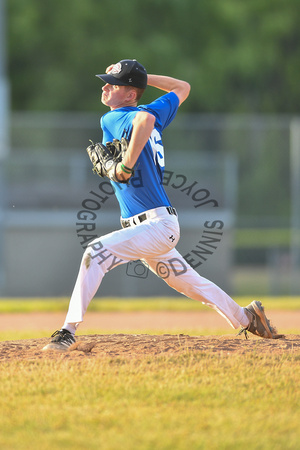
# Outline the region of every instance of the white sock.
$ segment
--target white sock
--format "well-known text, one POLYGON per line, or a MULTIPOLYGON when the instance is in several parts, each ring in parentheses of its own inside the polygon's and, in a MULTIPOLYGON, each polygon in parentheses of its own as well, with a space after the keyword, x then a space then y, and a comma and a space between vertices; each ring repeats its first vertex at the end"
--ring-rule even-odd
POLYGON ((62 328, 67 330, 68 331, 73 335, 75 335, 77 327, 75 323, 65 323, 62 328))

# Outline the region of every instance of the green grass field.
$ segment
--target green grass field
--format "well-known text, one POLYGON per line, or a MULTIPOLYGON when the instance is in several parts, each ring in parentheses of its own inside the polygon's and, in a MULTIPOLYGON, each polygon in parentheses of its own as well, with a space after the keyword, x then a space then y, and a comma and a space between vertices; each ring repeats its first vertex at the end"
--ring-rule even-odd
POLYGON ((251 353, 242 357, 233 355, 229 357, 216 354, 198 354, 188 353, 179 357, 169 358, 160 357, 141 360, 134 359, 128 360, 106 358, 79 362, 66 361, 14 362, 2 364, 0 370, 1 407, 0 412, 1 429, 0 434, 0 449, 70 449, 136 450, 236 449, 298 449, 300 440, 299 421, 299 396, 300 355, 266 356, 251 353))
MULTIPOLYGON (((139 299, 125 298, 123 299, 113 298, 95 298, 89 305, 88 311, 110 312, 117 311, 121 312, 140 311, 208 311, 207 306, 202 305, 202 303, 188 299, 184 297, 152 298, 154 297, 139 299)), ((58 298, 32 298, 28 299, 12 298, 4 298, 0 299, 0 313, 52 312, 67 312, 69 299, 64 297, 58 298)), ((263 301, 264 306, 269 309, 284 310, 300 310, 300 296, 296 297, 263 297, 258 299, 263 301)), ((254 299, 251 297, 239 297, 234 300, 240 305, 244 307, 254 299)))
MULTIPOLYGON (((288 351, 282 354, 260 354, 254 351, 243 354, 187 351, 179 356, 135 357, 128 358, 110 357, 76 359, 7 361, 0 364, 0 393, 1 397, 0 420, 0 449, 46 449, 155 450, 221 450, 246 448, 250 449, 273 450, 299 449, 300 435, 299 425, 300 399, 300 352, 288 351)), ((198 303, 186 300, 160 299, 134 300, 102 299, 94 301, 90 306, 96 311, 175 310, 207 309, 198 303)), ((66 311, 67 299, 37 299, 30 301, 18 299, 1 299, 0 312, 66 311)), ((295 310, 300 309, 300 298, 267 298, 262 301, 268 308, 295 310)), ((29 332, 23 332, 23 338, 37 338, 29 332)), ((236 299, 242 305, 249 303, 249 298, 236 299)))

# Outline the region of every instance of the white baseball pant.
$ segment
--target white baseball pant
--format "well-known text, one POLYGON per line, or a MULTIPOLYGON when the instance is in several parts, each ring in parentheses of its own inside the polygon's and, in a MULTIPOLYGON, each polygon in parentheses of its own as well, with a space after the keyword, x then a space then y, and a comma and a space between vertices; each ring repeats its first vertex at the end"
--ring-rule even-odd
MULTIPOLYGON (((148 218, 140 224, 121 229, 100 237, 91 242, 84 253, 75 285, 70 301, 65 323, 63 327, 74 332, 84 316, 90 302, 95 295, 105 274, 116 266, 140 259, 147 264, 152 271, 163 279, 171 287, 190 298, 201 302, 214 309, 226 319, 233 328, 238 328, 242 326, 248 326, 249 322, 244 310, 228 295, 220 288, 212 282, 202 277, 189 265, 175 248, 180 236, 180 231, 177 216, 169 214, 165 207, 160 207, 146 212, 148 218)), ((138 215, 129 219, 131 224, 139 223, 138 215)))

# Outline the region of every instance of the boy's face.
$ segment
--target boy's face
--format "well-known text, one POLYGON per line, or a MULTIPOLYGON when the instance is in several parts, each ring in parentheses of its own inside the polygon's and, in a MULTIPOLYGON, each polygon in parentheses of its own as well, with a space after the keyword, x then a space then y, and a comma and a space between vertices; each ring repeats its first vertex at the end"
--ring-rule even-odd
POLYGON ((129 106, 132 101, 132 89, 128 88, 128 86, 113 85, 106 83, 102 88, 101 102, 112 110, 124 106, 129 106))

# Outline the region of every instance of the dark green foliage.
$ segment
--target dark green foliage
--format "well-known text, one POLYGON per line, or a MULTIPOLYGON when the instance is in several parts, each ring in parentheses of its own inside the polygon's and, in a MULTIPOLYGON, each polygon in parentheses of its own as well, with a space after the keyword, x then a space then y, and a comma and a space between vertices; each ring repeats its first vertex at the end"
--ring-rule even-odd
MULTIPOLYGON (((17 110, 53 110, 88 111, 99 110, 99 97, 102 84, 93 76, 97 73, 102 73, 109 64, 125 58, 136 58, 152 73, 166 74, 187 80, 192 84, 191 96, 181 109, 190 112, 227 112, 298 113, 300 101, 300 84, 298 80, 300 69, 300 53, 299 0, 253 0, 249 1, 231 0, 122 0, 7 0, 9 59, 9 74, 12 92, 12 109, 17 110)), ((153 98, 150 88, 144 99, 153 98)))

